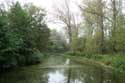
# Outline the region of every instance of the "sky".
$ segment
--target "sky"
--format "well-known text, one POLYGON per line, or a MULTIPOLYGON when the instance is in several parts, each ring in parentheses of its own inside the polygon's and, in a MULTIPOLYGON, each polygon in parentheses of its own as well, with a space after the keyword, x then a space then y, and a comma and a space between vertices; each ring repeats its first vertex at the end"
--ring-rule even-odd
MULTIPOLYGON (((47 18, 48 18, 50 19, 47 19, 47 23, 49 28, 51 29, 55 29, 59 31, 61 31, 64 26, 64 25, 58 23, 54 23, 49 20, 51 19, 53 22, 54 18, 52 15, 53 11, 54 13, 55 11, 54 7, 60 4, 58 3, 64 1, 62 0, 0 0, 0 3, 4 3, 3 2, 7 4, 8 2, 15 1, 19 1, 22 5, 28 3, 33 3, 35 5, 45 9, 47 12, 47 18)), ((71 6, 72 10, 74 13, 78 13, 79 15, 80 11, 79 9, 76 5, 76 4, 80 4, 82 0, 70 0, 71 2, 71 6)), ((123 5, 124 7, 125 9, 125 5, 123 5)), ((125 0, 124 0, 124 4, 125 2, 125 0)), ((125 12, 124 10, 123 12, 125 12)))
MULTIPOLYGON (((43 8, 47 11, 47 18, 49 18, 47 21, 48 27, 51 29, 55 29, 59 31, 61 31, 64 26, 64 25, 58 23, 54 23, 50 21, 49 20, 49 19, 53 19, 54 21, 54 17, 52 15, 53 11, 54 13, 55 11, 54 7, 58 5, 58 3, 64 1, 62 0, 0 0, 0 2, 9 3, 7 2, 15 1, 19 1, 22 5, 28 3, 32 3, 37 6, 43 8)), ((77 4, 80 3, 81 0, 71 0, 71 7, 73 8, 73 12, 77 13, 81 12, 80 11, 76 5, 77 2, 77 4)))

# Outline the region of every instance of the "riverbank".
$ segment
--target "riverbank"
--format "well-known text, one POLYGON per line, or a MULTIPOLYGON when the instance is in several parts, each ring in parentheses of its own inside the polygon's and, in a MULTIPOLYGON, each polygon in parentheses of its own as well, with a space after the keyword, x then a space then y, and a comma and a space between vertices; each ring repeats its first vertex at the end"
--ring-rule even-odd
POLYGON ((121 55, 113 55, 115 56, 111 55, 89 55, 75 54, 66 54, 65 56, 67 57, 74 58, 76 61, 83 62, 87 61, 93 63, 93 64, 96 63, 101 65, 102 66, 114 69, 121 72, 125 72, 125 56, 121 55))

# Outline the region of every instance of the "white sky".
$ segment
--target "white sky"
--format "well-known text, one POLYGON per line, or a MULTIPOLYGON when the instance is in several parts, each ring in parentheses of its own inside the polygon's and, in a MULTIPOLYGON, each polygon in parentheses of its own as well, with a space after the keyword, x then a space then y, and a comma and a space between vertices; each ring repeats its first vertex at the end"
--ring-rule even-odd
MULTIPOLYGON (((52 14, 55 10, 54 11, 54 6, 57 6, 58 4, 58 2, 62 2, 64 0, 0 0, 0 2, 2 2, 3 4, 3 2, 7 3, 13 1, 18 1, 22 4, 28 3, 32 3, 37 6, 44 8, 47 12, 47 17, 51 18, 49 19, 53 19, 53 17, 51 16, 51 12, 52 14)), ((47 23, 49 27, 49 28, 53 29, 53 28, 58 30, 58 31, 62 30, 63 25, 62 25, 58 23, 47 22, 47 23)), ((71 7, 73 8, 73 12, 79 13, 80 12, 78 8, 75 3, 78 3, 82 0, 71 0, 71 7)))
MULTIPOLYGON (((50 14, 52 13, 56 10, 54 10, 54 6, 60 5, 59 4, 59 2, 63 2, 65 0, 0 0, 0 3, 4 3, 2 2, 7 3, 13 1, 18 1, 22 4, 28 3, 32 3, 37 6, 44 8, 47 12, 47 17, 50 19, 54 19, 52 15, 50 14)), ((62 30, 62 27, 65 26, 58 23, 47 22, 47 23, 49 27, 49 28, 53 29, 53 28, 58 30, 58 31, 62 30)), ((71 2, 71 7, 73 11, 74 12, 79 14, 80 12, 80 11, 76 5, 75 3, 79 3, 78 4, 83 0, 70 0, 71 2)), ((125 5, 124 6, 125 8, 125 5)))

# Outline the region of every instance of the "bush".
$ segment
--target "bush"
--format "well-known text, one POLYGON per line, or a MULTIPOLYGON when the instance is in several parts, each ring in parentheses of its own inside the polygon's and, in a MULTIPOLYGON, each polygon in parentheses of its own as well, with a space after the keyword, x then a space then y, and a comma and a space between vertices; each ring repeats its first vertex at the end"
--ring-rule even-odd
POLYGON ((10 9, 7 10, 3 8, 0 8, 0 69, 7 68, 9 68, 17 66, 22 66, 32 64, 40 63, 41 59, 41 58, 43 55, 36 51, 38 50, 42 51, 41 52, 47 49, 48 42, 49 40, 49 36, 50 32, 48 27, 47 26, 45 21, 44 23, 45 11, 38 8, 32 5, 26 8, 27 7, 22 7, 19 2, 17 2, 15 3, 8 8, 10 9), (32 10, 32 6, 36 11, 35 12, 31 14, 30 10, 32 10))
POLYGON ((41 62, 44 56, 44 54, 43 54, 39 51, 34 52, 33 54, 29 55, 27 55, 27 61, 26 62, 28 65, 37 64, 41 62))
POLYGON ((75 56, 77 54, 75 53, 70 51, 68 52, 64 53, 67 55, 75 56))
POLYGON ((125 71, 125 56, 121 55, 97 55, 99 54, 95 55, 83 53, 78 53, 74 52, 76 53, 71 52, 67 52, 69 53, 65 53, 68 55, 75 56, 80 56, 86 58, 95 60, 105 64, 105 65, 112 66, 114 68, 115 68, 120 71, 125 71))

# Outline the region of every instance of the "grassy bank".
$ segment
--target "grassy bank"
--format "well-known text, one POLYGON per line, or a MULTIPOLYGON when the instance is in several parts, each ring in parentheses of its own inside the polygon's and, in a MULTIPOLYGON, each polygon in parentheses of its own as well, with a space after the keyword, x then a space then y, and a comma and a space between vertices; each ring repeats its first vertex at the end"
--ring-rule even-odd
POLYGON ((69 53, 71 54, 67 53, 69 54, 65 54, 70 57, 70 56, 75 58, 76 59, 80 61, 86 61, 84 60, 95 61, 93 62, 98 63, 104 66, 105 66, 116 69, 117 70, 123 72, 125 72, 125 56, 123 55, 91 55, 79 54, 75 54, 69 53))

